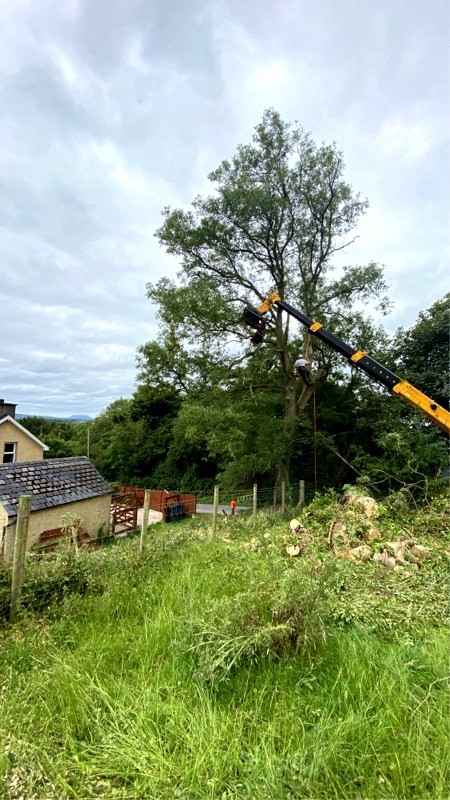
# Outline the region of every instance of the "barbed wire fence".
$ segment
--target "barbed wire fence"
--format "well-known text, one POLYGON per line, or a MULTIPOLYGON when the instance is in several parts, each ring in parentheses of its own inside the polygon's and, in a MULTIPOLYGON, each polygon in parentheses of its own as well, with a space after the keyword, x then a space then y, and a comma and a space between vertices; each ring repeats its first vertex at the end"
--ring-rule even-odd
MULTIPOLYGON (((297 484, 262 487, 255 483, 250 487, 240 487, 232 491, 216 485, 212 493, 197 496, 197 512, 212 516, 212 535, 216 533, 219 516, 256 515, 261 512, 295 514, 314 496, 314 487, 301 479, 297 484)), ((10 608, 4 608, 2 614, 6 611, 11 623, 15 622, 20 618, 22 587, 25 577, 25 568, 27 562, 27 540, 31 508, 31 497, 23 495, 19 497, 18 514, 15 528, 13 556, 9 566, 5 564, 0 579, 0 584, 4 584, 6 579, 8 586, 0 586, 3 597, 3 606, 6 599, 10 608)), ((149 526, 148 522, 151 490, 145 490, 142 504, 143 508, 142 518, 135 532, 140 532, 139 559, 143 556, 149 526)), ((66 539, 74 545, 74 551, 78 554, 78 546, 72 530, 71 535, 62 538, 62 545, 67 544, 66 539)), ((28 555, 46 561, 44 552, 28 555)), ((104 542, 95 540, 91 545, 99 548, 104 542)), ((162 516, 167 521, 173 520, 162 516)), ((66 574, 64 581, 69 580, 66 574)), ((36 591, 41 591, 38 586, 36 591)))
POLYGON ((283 482, 279 486, 265 487, 259 487, 256 483, 250 488, 239 488, 233 491, 215 485, 213 495, 203 494, 197 498, 197 509, 200 505, 202 511, 210 510, 213 516, 213 533, 216 529, 218 515, 232 515, 244 513, 256 515, 260 511, 268 511, 276 513, 293 513, 295 509, 301 509, 314 494, 314 489, 306 484, 302 479, 296 484, 288 486, 283 482))
MULTIPOLYGON (((268 510, 277 511, 291 509, 310 501, 314 495, 314 487, 302 480, 288 487, 283 482, 280 486, 260 487, 256 483, 249 487, 239 487, 233 490, 217 487, 219 505, 230 508, 230 503, 234 500, 239 508, 246 511, 268 510)), ((215 492, 210 493, 203 493, 197 496, 197 504, 204 505, 214 505, 215 492)))

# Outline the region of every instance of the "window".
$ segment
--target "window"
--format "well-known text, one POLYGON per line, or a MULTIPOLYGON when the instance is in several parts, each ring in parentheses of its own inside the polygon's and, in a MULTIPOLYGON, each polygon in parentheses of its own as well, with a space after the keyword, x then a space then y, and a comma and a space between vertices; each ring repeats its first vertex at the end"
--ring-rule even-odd
POLYGON ((15 462, 16 458, 16 450, 17 442, 6 442, 4 445, 3 459, 3 463, 11 463, 15 462))

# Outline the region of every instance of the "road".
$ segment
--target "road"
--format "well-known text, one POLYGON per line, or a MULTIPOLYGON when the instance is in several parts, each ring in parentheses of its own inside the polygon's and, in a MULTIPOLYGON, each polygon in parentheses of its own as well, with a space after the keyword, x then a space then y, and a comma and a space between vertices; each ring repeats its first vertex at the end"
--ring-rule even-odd
MULTIPOLYGON (((201 504, 197 503, 196 509, 196 513, 206 513, 213 514, 213 504, 201 504)), ((225 511, 226 514, 230 514, 231 510, 229 505, 224 505, 218 504, 218 513, 221 514, 225 511)), ((236 512, 249 510, 252 508, 249 506, 236 506, 236 512)))
MULTIPOLYGON (((213 504, 197 504, 196 509, 196 514, 213 514, 213 504)), ((148 521, 149 525, 161 521, 163 517, 162 513, 151 510, 149 512, 149 519, 148 521)), ((222 515, 224 511, 229 516, 231 512, 230 506, 222 504, 218 506, 218 513, 222 515)), ((137 520, 138 526, 142 525, 143 509, 139 507, 138 511, 137 520)), ((250 510, 251 506, 236 506, 236 513, 250 510)))
MULTIPOLYGON (((197 503, 196 514, 212 514, 214 509, 213 503, 197 503)), ((148 523, 150 525, 155 522, 161 522, 162 518, 162 514, 158 511, 152 511, 151 508, 149 512, 148 523)), ((218 513, 222 515, 224 511, 230 516, 231 510, 229 505, 218 505, 218 513)), ((250 511, 252 506, 236 506, 236 511, 237 515, 241 511, 250 511)), ((142 525, 142 516, 145 510, 139 507, 138 512, 138 525, 142 525)))

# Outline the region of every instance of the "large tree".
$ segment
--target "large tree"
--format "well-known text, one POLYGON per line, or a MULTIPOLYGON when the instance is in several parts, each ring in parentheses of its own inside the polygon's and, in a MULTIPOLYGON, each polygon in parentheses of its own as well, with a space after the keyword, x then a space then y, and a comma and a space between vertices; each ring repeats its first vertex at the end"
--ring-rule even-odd
POLYGON ((209 176, 214 188, 211 195, 194 199, 191 210, 165 208, 163 225, 157 233, 162 246, 182 260, 178 283, 164 279, 148 288, 149 297, 158 304, 163 329, 159 341, 146 344, 140 351, 141 380, 158 366, 159 380, 179 387, 183 392, 195 394, 218 385, 234 391, 232 368, 237 368, 236 379, 248 393, 262 387, 278 393, 282 406, 282 431, 277 433, 277 481, 288 478, 298 419, 313 392, 291 378, 293 359, 306 348, 315 361, 316 378, 334 368, 329 352, 306 342, 306 335, 278 309, 273 310, 262 357, 252 351, 241 318, 245 303, 259 304, 273 289, 313 319, 320 319, 337 332, 367 328, 361 315, 353 311, 356 300, 386 308, 385 287, 381 268, 373 263, 363 266, 345 266, 335 274, 333 257, 354 242, 356 224, 368 205, 344 180, 344 160, 336 145, 317 145, 299 124, 286 124, 274 110, 267 110, 256 129, 251 143, 239 146, 234 157, 221 163, 209 176), (255 359, 261 370, 256 376, 253 368, 251 387, 239 367, 255 359))

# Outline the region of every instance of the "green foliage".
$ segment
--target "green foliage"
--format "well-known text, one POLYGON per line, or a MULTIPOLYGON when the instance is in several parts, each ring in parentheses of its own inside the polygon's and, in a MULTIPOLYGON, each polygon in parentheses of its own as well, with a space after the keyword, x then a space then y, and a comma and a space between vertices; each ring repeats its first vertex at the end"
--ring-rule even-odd
MULTIPOLYGON (((356 387, 353 412, 347 415, 347 432, 343 443, 340 435, 339 448, 359 471, 361 481, 375 485, 383 492, 396 490, 401 487, 417 496, 431 494, 442 489, 448 469, 448 447, 445 435, 418 411, 414 410, 394 396, 389 397, 360 382, 356 387)), ((385 354, 385 358, 379 357, 379 361, 386 363, 396 372, 448 409, 449 295, 419 315, 419 321, 407 331, 400 329, 385 354)), ((336 425, 342 419, 338 411, 336 425)))
MULTIPOLYGON (((73 549, 63 544, 60 548, 57 557, 48 558, 34 555, 28 556, 26 564, 24 582, 22 588, 21 604, 25 610, 41 612, 47 610, 50 605, 60 603, 66 595, 74 593, 82 595, 86 592, 97 592, 103 588, 100 575, 95 573, 94 566, 95 561, 90 554, 82 551, 77 556, 73 549)), ((3 565, 0 571, 0 617, 6 617, 9 607, 9 602, 11 571, 7 565, 3 565)))
POLYGON ((68 425, 71 423, 63 423, 62 421, 58 420, 47 419, 43 417, 33 416, 25 417, 20 419, 20 424, 28 430, 28 431, 41 440, 43 436, 47 435, 53 431, 54 431, 56 426, 59 427, 66 424, 68 425))
POLYGON ((403 486, 417 497, 424 496, 443 489, 445 485, 445 471, 448 464, 448 447, 445 435, 435 426, 428 422, 418 412, 406 407, 398 398, 363 393, 357 411, 357 417, 355 424, 356 435, 353 440, 350 451, 352 463, 358 468, 362 476, 361 480, 376 485, 385 493, 397 490, 403 486))
MULTIPOLYGON (((101 447, 102 462, 96 462, 108 477, 139 483, 151 482, 153 486, 177 488, 198 493, 210 492, 214 482, 231 489, 257 481, 263 485, 273 485, 277 467, 290 450, 290 477, 293 482, 302 479, 314 484, 317 463, 318 487, 339 486, 349 480, 357 480, 384 494, 404 486, 417 497, 441 489, 448 463, 445 437, 417 411, 408 407, 397 397, 383 393, 357 370, 349 371, 332 350, 315 353, 328 378, 316 385, 316 411, 307 405, 296 423, 286 428, 287 405, 284 394, 283 371, 270 344, 247 353, 245 359, 224 347, 219 351, 212 332, 201 335, 201 308, 196 306, 197 291, 188 284, 178 298, 176 286, 170 286, 168 316, 176 307, 178 315, 191 301, 197 313, 194 339, 205 342, 204 346, 183 351, 185 326, 179 330, 179 349, 174 348, 173 325, 166 349, 152 342, 140 350, 140 383, 130 406, 130 417, 135 430, 134 439, 127 422, 125 433, 118 428, 101 447), (156 372, 160 386, 152 388, 147 382, 156 372), (180 385, 180 391, 170 388, 172 384, 180 385)), ((364 346, 380 361, 396 369, 385 333, 358 314, 340 321, 340 332, 347 341, 364 346)), ((436 341, 440 342, 442 314, 433 312, 434 307, 423 315, 429 335, 436 318, 436 341)), ((229 313, 229 304, 219 301, 215 321, 222 313, 222 324, 229 313)), ((289 346, 293 354, 303 346, 300 338, 293 338, 289 346)), ((164 286, 156 296, 164 312, 164 286)), ((444 365, 439 359, 442 348, 437 344, 438 367, 444 374, 444 365)), ((114 426, 114 415, 108 413, 109 425, 114 426)))
POLYGON ((25 417, 20 420, 20 424, 35 436, 48 446, 49 450, 44 453, 45 458, 51 458, 70 457, 80 455, 86 455, 87 449, 87 434, 89 423, 68 421, 35 417, 25 417))
POLYGON ((450 323, 450 293, 438 301, 428 310, 420 313, 418 320, 409 330, 399 329, 393 341, 393 353, 398 363, 399 368, 407 379, 425 393, 430 396, 445 408, 449 409, 450 388, 449 381, 450 323))
MULTIPOLYGON (((399 331, 391 348, 384 330, 356 309, 355 303, 378 304, 383 312, 388 306, 382 272, 376 264, 348 267, 337 277, 333 271, 333 254, 350 244, 356 224, 368 205, 345 182, 343 156, 334 145, 317 145, 300 125, 284 123, 276 111, 267 110, 250 143, 239 146, 233 158, 222 162, 210 175, 212 193, 195 199, 189 211, 165 208, 163 224, 156 234, 164 247, 180 259, 181 271, 176 281, 165 278, 147 288, 149 297, 157 306, 161 324, 159 338, 138 348, 138 386, 131 400, 118 400, 90 425, 91 458, 109 481, 208 493, 216 481, 229 490, 257 481, 264 486, 302 479, 326 488, 356 479, 382 493, 405 486, 417 496, 432 491, 446 471, 445 439, 423 418, 393 397, 387 397, 355 368, 313 338, 308 344, 316 384, 315 409, 301 382, 290 377, 294 358, 307 349, 307 333, 274 308, 267 316, 268 329, 263 346, 252 347, 241 314, 247 301, 257 305, 271 289, 347 341, 395 369, 394 355, 408 378, 443 402, 448 350, 448 297, 433 306, 409 332, 399 331)), ((82 427, 74 439, 52 428, 50 455, 85 453, 87 429, 82 427)))
POLYGON ((49 458, 72 457, 76 455, 76 446, 73 442, 59 438, 58 436, 49 434, 43 437, 44 444, 48 446, 49 450, 45 453, 45 457, 49 458))
POLYGON ((119 399, 106 408, 104 412, 90 423, 90 455, 96 466, 106 479, 122 484, 147 485, 152 484, 156 488, 153 476, 161 463, 165 460, 172 438, 172 428, 180 403, 178 392, 165 388, 157 389, 147 386, 139 386, 131 399, 119 399))
POLYGON ((179 440, 196 447, 203 453, 203 457, 214 460, 221 484, 224 488, 248 485, 257 477, 273 473, 282 454, 282 436, 283 426, 280 405, 275 398, 267 393, 264 397, 260 394, 257 405, 251 394, 241 394, 239 400, 235 397, 222 393, 216 393, 216 402, 209 404, 187 400, 182 407, 174 429, 175 433, 179 440), (269 432, 263 424, 255 428, 255 414, 271 419, 269 432), (272 417, 278 410, 278 419, 272 417))
MULTIPOLYGON (((355 195, 343 179, 343 157, 334 145, 317 146, 301 126, 284 123, 277 112, 268 109, 256 129, 252 144, 239 146, 232 160, 223 162, 209 177, 215 188, 215 194, 205 198, 196 198, 191 212, 164 210, 165 223, 158 233, 160 240, 170 252, 182 257, 184 275, 199 288, 205 279, 212 298, 234 286, 235 297, 250 291, 261 300, 267 290, 275 287, 288 295, 292 301, 302 299, 305 313, 310 314, 340 295, 345 306, 353 295, 376 292, 384 287, 379 273, 375 289, 373 268, 346 268, 344 279, 325 284, 324 273, 334 252, 342 246, 342 238, 350 233, 368 204, 355 195)), ((223 316, 223 306, 218 306, 216 298, 216 313, 223 316)))
POLYGON ((137 461, 141 453, 142 441, 142 422, 132 420, 131 409, 131 400, 121 399, 115 401, 91 423, 90 434, 90 456, 93 462, 105 478, 127 484, 130 478, 137 470, 137 461))
POLYGON ((236 672, 256 665, 261 661, 270 661, 296 655, 306 659, 311 663, 316 651, 325 639, 325 627, 322 619, 318 587, 289 572, 282 577, 275 598, 263 583, 254 582, 251 588, 230 597, 223 597, 208 606, 209 619, 202 619, 194 622, 191 635, 193 642, 189 649, 194 658, 196 678, 215 688, 228 681, 236 672))

